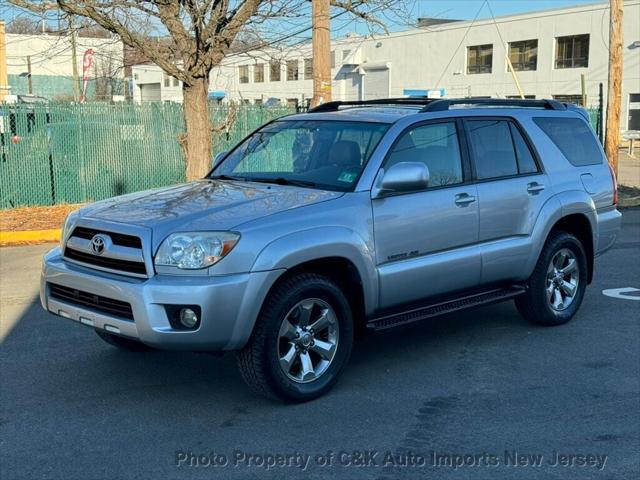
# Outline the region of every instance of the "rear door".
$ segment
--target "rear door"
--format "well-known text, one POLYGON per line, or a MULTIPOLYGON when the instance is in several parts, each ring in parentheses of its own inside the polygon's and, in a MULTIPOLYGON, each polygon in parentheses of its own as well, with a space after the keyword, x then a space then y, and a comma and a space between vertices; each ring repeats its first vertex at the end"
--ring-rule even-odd
POLYGON ((527 136, 515 120, 501 117, 481 117, 464 121, 474 176, 477 182, 479 211, 479 241, 482 258, 482 283, 492 283, 520 279, 532 246, 530 236, 539 212, 552 193, 548 179, 527 136))
POLYGON ((421 191, 402 193, 373 200, 374 231, 380 286, 380 307, 384 308, 476 286, 480 279, 480 257, 477 244, 479 219, 476 186, 468 183, 470 179, 467 159, 458 134, 463 124, 452 119, 411 126, 398 137, 383 165, 384 170, 399 162, 424 162, 430 170, 429 188, 421 191))

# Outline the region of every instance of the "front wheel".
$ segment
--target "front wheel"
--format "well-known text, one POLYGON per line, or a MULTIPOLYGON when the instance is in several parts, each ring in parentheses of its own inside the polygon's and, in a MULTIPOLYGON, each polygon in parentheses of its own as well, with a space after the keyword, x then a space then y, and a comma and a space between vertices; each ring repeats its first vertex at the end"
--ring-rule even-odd
POLYGON ((533 323, 548 326, 561 325, 571 320, 581 305, 588 280, 586 255, 581 242, 572 234, 565 232, 555 232, 547 241, 542 251, 533 273, 530 278, 527 292, 516 299, 516 305, 520 313, 528 320, 533 323))
POLYGON ((338 286, 325 276, 308 273, 290 277, 276 287, 266 300, 248 344, 237 355, 238 367, 245 382, 256 392, 267 396, 295 402, 308 401, 324 394, 334 385, 350 355, 353 342, 353 321, 349 303, 338 286))

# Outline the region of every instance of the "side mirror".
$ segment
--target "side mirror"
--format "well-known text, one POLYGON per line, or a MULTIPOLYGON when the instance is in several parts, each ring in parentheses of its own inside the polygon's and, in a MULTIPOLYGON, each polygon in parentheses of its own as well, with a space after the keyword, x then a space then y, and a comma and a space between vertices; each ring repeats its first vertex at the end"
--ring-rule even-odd
POLYGON ((212 163, 212 167, 213 167, 217 166, 220 162, 228 153, 227 151, 223 151, 218 153, 214 156, 212 163))
POLYGON ((427 166, 421 162, 399 162, 385 171, 378 188, 378 193, 383 195, 389 193, 416 191, 423 190, 428 187, 429 179, 429 171, 427 166))

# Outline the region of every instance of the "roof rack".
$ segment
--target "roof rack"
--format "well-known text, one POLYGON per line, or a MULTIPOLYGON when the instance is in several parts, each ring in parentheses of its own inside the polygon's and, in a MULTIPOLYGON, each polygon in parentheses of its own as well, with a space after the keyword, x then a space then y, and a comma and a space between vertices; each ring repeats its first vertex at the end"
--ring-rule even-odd
POLYGON ((309 113, 314 113, 336 111, 341 107, 348 107, 390 105, 413 106, 427 106, 436 100, 425 97, 402 97, 398 98, 377 99, 358 101, 333 101, 321 104, 308 110, 309 113))
POLYGON ((555 100, 543 99, 506 99, 484 98, 461 98, 457 99, 441 99, 433 100, 422 108, 420 112, 429 112, 446 111, 453 105, 474 105, 485 106, 510 107, 541 108, 551 110, 565 110, 568 108, 564 104, 555 100))

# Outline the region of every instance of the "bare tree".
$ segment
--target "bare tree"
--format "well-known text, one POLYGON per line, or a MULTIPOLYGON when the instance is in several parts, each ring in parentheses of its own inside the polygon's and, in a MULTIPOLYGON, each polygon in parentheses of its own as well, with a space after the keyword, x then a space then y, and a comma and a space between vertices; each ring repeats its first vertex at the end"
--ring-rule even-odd
MULTIPOLYGON (((60 10, 69 14, 89 19, 102 28, 119 36, 123 43, 132 48, 157 65, 169 75, 183 81, 183 96, 186 133, 180 140, 185 152, 187 180, 199 178, 210 168, 212 133, 208 107, 208 90, 210 73, 237 44, 236 40, 241 32, 256 30, 273 33, 297 21, 297 28, 304 21, 310 25, 310 2, 306 0, 156 0, 152 1, 132 0, 8 0, 13 4, 41 15, 51 10, 60 10), (168 49, 157 49, 157 42, 151 41, 148 35, 139 33, 148 25, 155 25, 161 34, 169 37, 168 49)), ((359 20, 370 21, 382 25, 375 15, 400 0, 331 0, 333 8, 349 13, 359 20)))
POLYGON ((40 26, 39 22, 33 18, 21 17, 17 17, 9 23, 6 28, 6 33, 17 34, 41 34, 40 26))

